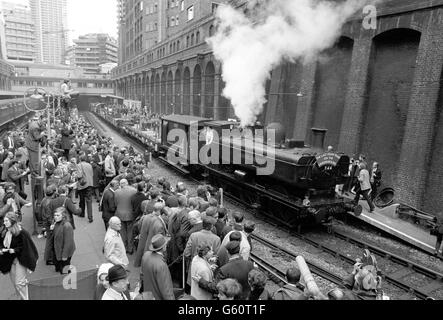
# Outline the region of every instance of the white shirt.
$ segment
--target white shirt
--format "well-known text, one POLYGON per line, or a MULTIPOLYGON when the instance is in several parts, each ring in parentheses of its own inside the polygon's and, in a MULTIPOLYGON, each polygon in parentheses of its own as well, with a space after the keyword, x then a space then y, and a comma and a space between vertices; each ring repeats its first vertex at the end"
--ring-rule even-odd
POLYGON ((361 188, 362 191, 371 190, 370 177, 368 170, 364 169, 360 171, 359 179, 361 188))
POLYGON ((118 292, 112 288, 110 286, 105 292, 102 297, 102 300, 112 300, 117 301, 128 300, 124 294, 118 292))

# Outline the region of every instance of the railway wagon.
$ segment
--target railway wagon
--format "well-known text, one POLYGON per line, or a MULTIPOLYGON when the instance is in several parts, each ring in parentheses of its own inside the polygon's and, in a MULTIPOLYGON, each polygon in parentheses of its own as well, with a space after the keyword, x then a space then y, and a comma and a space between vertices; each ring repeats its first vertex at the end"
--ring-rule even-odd
POLYGON ((0 100, 0 127, 2 127, 6 124, 12 121, 20 118, 30 113, 25 107, 22 97, 17 99, 0 100))

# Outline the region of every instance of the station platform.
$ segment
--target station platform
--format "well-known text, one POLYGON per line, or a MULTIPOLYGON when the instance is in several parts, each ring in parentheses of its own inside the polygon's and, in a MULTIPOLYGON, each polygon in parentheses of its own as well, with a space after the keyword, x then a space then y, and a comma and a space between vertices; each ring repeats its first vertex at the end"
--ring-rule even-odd
MULTIPOLYGON (((100 265, 105 262, 103 254, 103 245, 105 234, 105 226, 98 208, 98 203, 93 198, 93 214, 94 222, 90 224, 87 218, 74 217, 76 226, 74 234, 74 238, 76 246, 76 250, 70 264, 75 267, 77 273, 85 272, 93 270, 97 270, 100 265)), ((46 238, 38 239, 35 235, 32 238, 39 252, 39 259, 37 265, 36 271, 28 276, 28 279, 31 283, 36 281, 55 278, 61 276, 55 270, 54 266, 47 266, 44 260, 44 254, 46 238)), ((15 290, 10 280, 9 275, 4 275, 0 274, 0 300, 17 300, 18 298, 15 294, 15 290)), ((23 218, 22 225, 28 232, 33 233, 33 219, 32 208, 23 208, 23 218)), ((134 288, 139 279, 140 273, 140 268, 133 268, 134 255, 128 257, 130 262, 129 269, 129 280, 131 284, 131 288, 134 288)), ((121 147, 128 144, 118 137, 114 137, 114 143, 121 147)), ((25 192, 30 195, 31 191, 28 185, 25 192)), ((29 195, 28 199, 32 198, 29 195)))
MULTIPOLYGON (((409 222, 401 220, 396 213, 399 205, 397 204, 392 205, 385 208, 376 208, 371 214, 369 206, 366 201, 360 201, 359 204, 363 207, 363 211, 361 215, 357 217, 353 212, 349 212, 353 217, 373 226, 390 234, 394 237, 406 242, 415 247, 428 253, 433 254, 435 250, 436 237, 429 234, 429 232, 409 222)), ((353 197, 345 195, 346 198, 353 199, 353 197)))

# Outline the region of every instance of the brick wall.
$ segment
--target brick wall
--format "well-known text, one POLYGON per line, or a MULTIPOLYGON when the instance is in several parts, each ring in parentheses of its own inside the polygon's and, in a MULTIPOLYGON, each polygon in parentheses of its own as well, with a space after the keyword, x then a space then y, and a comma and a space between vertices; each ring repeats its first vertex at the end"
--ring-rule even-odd
POLYGON ((373 52, 369 75, 369 94, 364 117, 364 123, 361 137, 360 152, 366 155, 369 162, 375 161, 379 162, 383 171, 383 181, 388 186, 395 185, 395 179, 398 167, 400 153, 411 92, 420 33, 410 30, 397 30, 384 33, 374 39, 373 52))
POLYGON ((314 115, 311 127, 324 128, 328 130, 325 142, 326 146, 330 145, 337 149, 339 142, 339 138, 342 122, 346 91, 348 86, 348 77, 351 63, 353 42, 350 38, 341 38, 340 42, 333 48, 327 51, 319 62, 317 68, 314 102, 314 115))
MULTIPOLYGON (((417 62, 416 70, 410 102, 399 168, 397 188, 399 198, 419 207, 425 206, 435 213, 442 209, 434 206, 430 203, 424 204, 423 200, 430 163, 432 172, 437 176, 428 179, 428 183, 437 182, 441 179, 441 173, 435 173, 432 168, 439 164, 431 161, 432 150, 434 150, 434 160, 440 151, 439 134, 435 135, 435 127, 438 111, 437 105, 439 96, 443 61, 443 13, 441 9, 433 11, 430 16, 426 27, 422 35, 417 62), (433 145, 434 139, 437 144, 433 145)), ((439 190, 431 197, 441 197, 441 185, 437 184, 425 191, 439 190)))

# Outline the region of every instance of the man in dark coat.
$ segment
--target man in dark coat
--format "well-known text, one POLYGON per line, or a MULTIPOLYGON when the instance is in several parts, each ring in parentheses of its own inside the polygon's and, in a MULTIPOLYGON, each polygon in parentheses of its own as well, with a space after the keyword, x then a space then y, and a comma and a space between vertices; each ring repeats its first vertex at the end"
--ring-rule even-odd
POLYGON ((149 199, 145 194, 146 187, 146 183, 144 182, 139 182, 137 185, 137 193, 133 195, 132 199, 131 197, 131 202, 134 214, 135 214, 136 219, 142 215, 143 213, 141 210, 141 206, 142 202, 149 199))
POLYGON ((370 180, 372 192, 371 190, 371 199, 374 201, 376 198, 378 194, 378 188, 381 186, 382 172, 379 167, 379 164, 376 162, 374 162, 373 165, 371 172, 371 176, 370 180))
POLYGON ((16 149, 14 136, 13 136, 12 132, 8 132, 6 136, 3 141, 3 145, 6 150, 14 152, 16 149))
POLYGON ((80 199, 80 207, 82 212, 80 217, 85 217, 85 210, 87 207, 87 211, 89 222, 90 223, 94 222, 93 221, 92 194, 93 184, 93 169, 91 165, 86 162, 86 156, 80 157, 80 162, 78 166, 79 179, 83 178, 86 180, 86 184, 82 186, 83 185, 78 184, 78 191, 80 199))
POLYGON ((64 151, 64 155, 68 160, 69 156, 69 152, 72 145, 73 137, 74 137, 74 133, 73 131, 67 123, 65 123, 63 128, 61 131, 62 136, 61 143, 61 149, 65 150, 64 151))
POLYGON ((36 177, 41 177, 40 169, 39 154, 42 141, 43 137, 42 130, 39 122, 39 118, 34 118, 31 122, 29 126, 29 132, 26 138, 25 146, 28 150, 29 158, 29 167, 32 175, 36 177))
POLYGON ((167 253, 167 262, 170 267, 171 275, 174 281, 178 283, 182 283, 182 259, 178 258, 183 254, 186 244, 185 238, 182 236, 185 234, 191 229, 191 225, 188 219, 188 209, 186 209, 187 202, 187 198, 184 196, 180 196, 178 199, 179 205, 178 212, 171 217, 169 225, 169 233, 172 239, 168 242, 167 253))
POLYGON ((145 252, 149 250, 152 240, 155 235, 161 234, 165 236, 167 232, 167 227, 164 221, 161 216, 161 212, 164 207, 163 203, 157 203, 153 213, 143 217, 142 226, 140 232, 140 238, 139 243, 136 254, 134 264, 135 267, 140 267, 143 256, 145 252))
POLYGON ((216 274, 214 282, 208 282, 201 277, 193 279, 199 282, 199 286, 206 290, 215 294, 219 293, 218 292, 216 285, 219 281, 230 278, 235 279, 242 285, 242 291, 238 299, 241 300, 247 300, 251 289, 248 282, 248 276, 250 271, 255 268, 252 262, 243 260, 239 253, 240 253, 240 242, 234 241, 229 243, 226 247, 230 257, 228 263, 219 269, 216 274))
POLYGON ((109 222, 111 218, 115 215, 116 208, 115 199, 115 192, 118 188, 120 184, 116 181, 112 181, 110 185, 110 188, 106 189, 104 193, 101 201, 102 213, 102 217, 105 225, 105 229, 107 230, 109 226, 109 222))
POLYGON ((291 268, 287 270, 286 277, 288 284, 279 289, 275 292, 273 296, 273 300, 308 300, 309 296, 303 292, 301 285, 299 283, 301 276, 300 271, 296 268, 291 268))
POLYGON ((167 265, 164 260, 164 257, 167 241, 163 235, 159 234, 152 238, 152 242, 147 252, 143 256, 141 272, 142 276, 144 292, 156 300, 175 300, 173 289, 173 285, 170 272, 167 265))
POLYGON ((132 196, 138 192, 132 187, 131 187, 126 179, 122 179, 120 182, 120 189, 115 192, 115 200, 116 210, 115 215, 121 220, 122 224, 121 235, 126 248, 128 254, 132 254, 134 250, 133 237, 133 227, 135 219, 134 213, 132 209, 131 200, 132 196))
POLYGON ((24 182, 23 178, 27 176, 29 174, 29 170, 25 171, 19 168, 19 163, 17 160, 13 160, 10 164, 10 168, 8 169, 8 173, 7 178, 8 176, 7 182, 11 182, 15 184, 16 186, 16 190, 19 194, 23 194, 24 192, 24 182))

